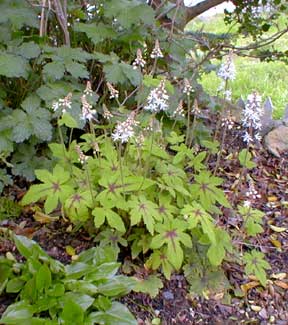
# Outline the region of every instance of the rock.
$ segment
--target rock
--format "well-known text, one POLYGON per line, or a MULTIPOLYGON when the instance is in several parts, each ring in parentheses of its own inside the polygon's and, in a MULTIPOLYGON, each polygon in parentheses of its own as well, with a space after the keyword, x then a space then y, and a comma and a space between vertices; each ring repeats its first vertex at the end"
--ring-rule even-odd
POLYGON ((283 119, 282 118, 283 124, 284 124, 288 126, 288 105, 287 105, 284 112, 283 119))
POLYGON ((242 97, 236 102, 236 105, 243 110, 245 109, 245 102, 242 97))
POLYGON ((174 299, 174 295, 171 291, 167 290, 168 291, 163 291, 163 292, 162 294, 164 299, 168 300, 172 300, 174 299))
POLYGON ((288 126, 281 125, 268 133, 265 137, 264 139, 267 150, 277 157, 280 158, 282 154, 286 151, 288 151, 288 126))
POLYGON ((262 126, 261 133, 264 134, 268 133, 273 127, 275 127, 274 123, 273 116, 272 117, 274 107, 273 105, 270 97, 268 97, 265 102, 263 106, 263 114, 261 117, 261 122, 262 126))

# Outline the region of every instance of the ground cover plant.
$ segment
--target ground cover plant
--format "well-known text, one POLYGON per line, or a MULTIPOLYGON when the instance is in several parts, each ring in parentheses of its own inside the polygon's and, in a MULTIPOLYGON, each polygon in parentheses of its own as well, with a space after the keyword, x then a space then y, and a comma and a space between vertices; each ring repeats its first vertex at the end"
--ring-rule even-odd
MULTIPOLYGON (((1 187, 2 191, 0 239, 2 256, 0 262, 0 292, 5 301, 0 322, 4 324, 72 324, 131 324, 149 322, 153 324, 202 321, 196 314, 198 302, 213 301, 222 306, 228 306, 235 299, 240 303, 236 315, 230 312, 229 317, 274 319, 288 316, 283 303, 287 289, 285 259, 287 203, 287 162, 283 159, 271 158, 261 145, 262 96, 253 88, 249 93, 240 119, 236 120, 231 108, 232 88, 237 76, 233 38, 228 35, 208 35, 200 31, 196 34, 182 32, 186 23, 213 5, 216 1, 205 1, 187 10, 182 3, 112 0, 101 3, 72 1, 25 2, 1 0, 0 6, 5 15, 0 21, 1 35, 1 116, 1 187), (222 58, 220 67, 215 67, 219 84, 219 102, 210 102, 197 82, 214 58, 222 58), (166 318, 152 304, 151 300, 163 295, 165 301, 173 300, 176 294, 184 308, 177 312, 177 304, 166 318), (280 302, 274 312, 266 310, 269 300, 257 302, 264 295, 274 298, 272 290, 276 291, 280 302), (176 280, 183 293, 171 292, 176 280), (276 203, 277 215, 267 204, 276 203)), ((270 3, 270 10, 254 14, 259 5, 267 5, 266 1, 237 3, 234 14, 226 14, 226 21, 238 21, 239 33, 248 33, 259 49, 265 33, 267 14, 271 15, 271 23, 287 10, 285 4, 275 0, 270 3)), ((278 31, 267 36, 266 43, 279 37, 278 31)), ((275 57, 282 59, 282 53, 274 52, 275 57)))

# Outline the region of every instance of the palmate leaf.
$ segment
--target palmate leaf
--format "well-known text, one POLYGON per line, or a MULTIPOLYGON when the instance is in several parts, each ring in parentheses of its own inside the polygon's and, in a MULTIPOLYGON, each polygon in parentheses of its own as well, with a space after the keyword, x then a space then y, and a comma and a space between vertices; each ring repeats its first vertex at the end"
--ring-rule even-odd
POLYGON ((28 191, 23 198, 21 202, 24 205, 34 202, 36 202, 41 198, 46 198, 44 206, 45 213, 49 214, 51 212, 56 208, 59 202, 63 204, 68 197, 74 192, 72 184, 71 186, 70 173, 65 171, 63 167, 57 164, 54 168, 52 173, 46 170, 35 170, 36 177, 44 183, 41 184, 32 185, 28 191))
POLYGON ((126 0, 113 0, 108 3, 104 5, 104 15, 108 18, 112 18, 117 17, 117 21, 121 24, 122 27, 126 28, 130 28, 136 24, 143 23, 151 25, 154 21, 154 13, 151 7, 136 0, 132 1, 126 0))
POLYGON ((65 67, 63 63, 61 62, 50 62, 45 65, 43 69, 43 73, 47 80, 51 79, 52 80, 60 80, 64 75, 65 71, 65 67))
POLYGON ((100 208, 94 208, 92 212, 92 214, 94 217, 94 224, 96 228, 98 228, 102 225, 104 224, 105 220, 106 219, 110 227, 114 228, 120 232, 125 232, 125 226, 123 221, 119 214, 108 208, 102 208, 98 207, 100 208))
POLYGON ((183 260, 183 251, 181 246, 182 244, 187 247, 192 247, 191 237, 184 232, 187 230, 187 223, 181 220, 176 219, 171 221, 167 220, 162 224, 156 224, 155 229, 158 233, 152 240, 151 245, 151 249, 157 249, 167 244, 167 257, 169 261, 177 271, 181 267, 183 260))
POLYGON ((35 170, 45 168, 49 169, 51 166, 51 161, 47 159, 44 155, 39 157, 36 152, 35 145, 32 141, 28 143, 22 143, 17 146, 17 151, 13 155, 11 162, 13 166, 12 171, 13 175, 21 176, 25 178, 30 181, 35 181, 35 170), (33 157, 33 159, 30 158, 33 157))
POLYGON ((265 255, 261 252, 256 250, 252 250, 249 254, 248 252, 244 254, 243 259, 246 265, 245 266, 245 271, 247 275, 251 275, 251 274, 255 275, 262 285, 265 286, 267 281, 266 272, 266 270, 271 269, 270 265, 269 264, 266 260, 264 260, 265 255))
POLYGON ((160 267, 166 279, 170 280, 171 274, 174 269, 172 265, 169 261, 169 259, 167 255, 167 248, 164 248, 160 250, 155 250, 151 255, 148 260, 145 264, 145 266, 154 270, 156 270, 160 267))
POLYGON ((8 0, 4 1, 1 1, 0 6, 0 13, 1 11, 0 19, 0 23, 8 24, 9 21, 15 30, 20 30, 24 26, 30 26, 35 28, 39 28, 39 22, 37 14, 34 10, 32 10, 28 3, 21 1, 13 1, 8 0))
POLYGON ((64 207, 66 213, 69 218, 72 222, 83 222, 87 220, 89 218, 90 214, 90 209, 92 208, 93 204, 93 200, 91 196, 91 192, 89 191, 84 191, 86 192, 81 192, 72 194, 70 197, 65 200, 64 207))
POLYGON ((70 73, 73 77, 77 79, 80 78, 84 78, 89 79, 89 74, 85 65, 83 64, 72 61, 66 64, 65 65, 66 71, 70 73))
POLYGON ((231 240, 229 235, 225 230, 221 229, 215 228, 214 231, 216 238, 216 242, 212 243, 207 252, 207 256, 209 260, 212 265, 216 266, 220 265, 225 257, 227 251, 231 253, 232 251, 232 247, 231 240))
POLYGON ((117 36, 117 34, 111 25, 105 25, 102 23, 97 24, 77 23, 74 26, 75 31, 84 32, 87 36, 95 44, 97 44, 107 39, 112 39, 117 36))
POLYGON ((260 225, 263 223, 262 219, 264 216, 266 214, 259 210, 253 208, 249 206, 238 206, 238 210, 241 215, 243 218, 243 225, 245 228, 249 236, 254 236, 258 234, 259 233, 263 232, 263 227, 260 225))
POLYGON ((141 279, 135 278, 137 282, 136 288, 132 289, 136 292, 140 292, 149 294, 152 298, 156 297, 158 294, 160 289, 163 288, 163 283, 160 278, 156 275, 151 275, 146 278, 141 279))
POLYGON ((8 53, 0 51, 0 75, 10 78, 15 77, 22 77, 26 79, 28 75, 29 67, 28 63, 27 62, 23 57, 8 53))
POLYGON ((125 63, 107 63, 109 64, 105 64, 103 70, 105 73, 107 81, 117 84, 118 83, 123 84, 129 81, 132 85, 136 86, 140 84, 141 80, 141 74, 138 70, 134 70, 133 67, 125 63))
POLYGON ((206 171, 201 171, 200 174, 195 176, 195 183, 190 186, 190 190, 192 197, 199 200, 204 209, 209 210, 214 206, 217 202, 223 206, 228 208, 231 207, 229 202, 225 196, 222 190, 217 187, 222 184, 223 180, 220 178, 212 176, 210 172, 206 171))
POLYGON ((50 122, 51 116, 50 112, 46 108, 41 107, 40 98, 35 95, 31 95, 23 101, 21 105, 28 115, 30 127, 32 131, 30 132, 38 138, 44 141, 49 141, 52 137, 52 127, 50 122))
POLYGON ((39 56, 41 52, 39 45, 33 42, 26 42, 17 47, 16 52, 18 54, 27 59, 30 59, 35 58, 39 56))
POLYGON ((202 205, 196 202, 194 202, 189 205, 185 205, 183 209, 182 208, 181 213, 188 222, 190 230, 194 228, 200 223, 203 231, 208 237, 210 241, 212 244, 216 244, 216 242, 214 220, 208 212, 206 212, 202 205))
POLYGON ((162 217, 159 212, 155 203, 147 199, 144 195, 140 195, 139 197, 133 196, 131 198, 128 202, 128 206, 130 207, 130 214, 131 226, 138 224, 142 219, 148 231, 152 234, 154 233, 154 229, 155 221, 162 221, 162 217))

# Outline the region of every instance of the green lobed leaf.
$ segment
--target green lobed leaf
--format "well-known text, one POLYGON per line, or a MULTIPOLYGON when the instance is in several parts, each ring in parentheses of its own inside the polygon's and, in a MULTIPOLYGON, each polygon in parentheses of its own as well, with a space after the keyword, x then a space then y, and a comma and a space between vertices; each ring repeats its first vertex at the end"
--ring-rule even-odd
POLYGON ((136 292, 140 292, 149 294, 152 298, 154 298, 159 294, 159 290, 163 288, 163 283, 160 278, 156 275, 151 275, 147 277, 142 279, 140 279, 136 278, 137 284, 135 288, 133 290, 136 292))
POLYGON ((64 64, 60 62, 50 62, 45 65, 43 69, 43 73, 47 80, 59 80, 64 77, 65 69, 64 64))
POLYGON ((107 39, 112 39, 117 36, 117 34, 114 30, 112 26, 108 25, 104 25, 103 23, 95 24, 79 23, 74 24, 75 31, 84 32, 91 41, 95 44, 97 44, 107 39))
POLYGON ((0 75, 10 78, 16 77, 17 78, 22 77, 26 79, 28 75, 29 67, 29 66, 26 60, 20 56, 17 56, 13 54, 2 52, 0 52, 0 75))

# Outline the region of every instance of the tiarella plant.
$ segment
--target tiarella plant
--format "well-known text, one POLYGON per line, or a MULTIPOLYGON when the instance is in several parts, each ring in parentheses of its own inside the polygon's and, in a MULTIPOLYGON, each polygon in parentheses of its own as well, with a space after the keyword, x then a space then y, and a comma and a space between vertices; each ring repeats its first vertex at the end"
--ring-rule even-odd
MULTIPOLYGON (((147 258, 147 265, 154 269, 161 268, 168 279, 173 270, 179 270, 185 260, 185 254, 192 246, 193 232, 196 228, 206 236, 206 243, 212 252, 219 250, 216 258, 208 249, 207 253, 212 264, 219 265, 225 256, 226 246, 217 239, 218 228, 213 217, 220 213, 220 206, 231 207, 220 188, 222 180, 210 174, 203 163, 206 153, 202 152, 197 154, 185 144, 185 138, 174 132, 157 139, 153 127, 147 128, 151 122, 150 118, 156 122, 156 114, 162 114, 168 110, 168 96, 164 80, 160 80, 155 88, 150 91, 147 102, 143 102, 144 112, 132 111, 120 121, 116 121, 115 127, 110 123, 104 134, 95 135, 100 126, 94 118, 88 120, 91 132, 82 136, 83 142, 72 141, 67 148, 62 141, 62 125, 73 127, 77 124, 67 109, 58 120, 60 139, 62 143, 49 145, 57 161, 52 173, 44 170, 37 170, 36 175, 41 184, 32 185, 23 199, 22 205, 44 200, 44 212, 49 213, 56 209, 75 224, 84 226, 87 221, 94 220, 95 234, 111 229, 120 233, 132 243, 132 257, 136 257, 142 252, 147 258), (151 115, 147 121, 147 110, 151 115), (156 256, 161 256, 160 260, 156 262, 156 256), (164 149, 170 147, 171 153, 164 149), (141 233, 142 240, 137 236, 141 233), (185 171, 186 165, 190 169, 185 171), (142 141, 138 141, 141 135, 142 141)), ((91 116, 96 116, 94 111, 91 116)))

